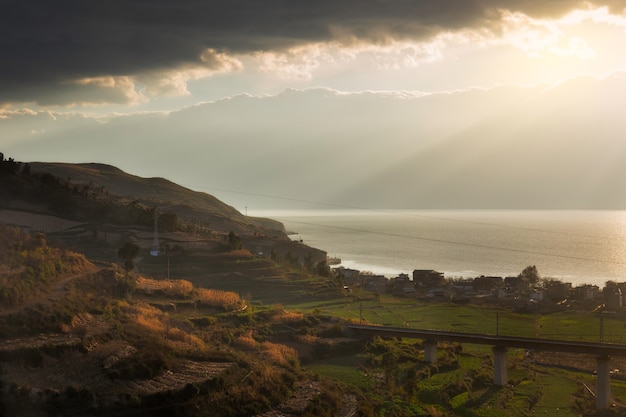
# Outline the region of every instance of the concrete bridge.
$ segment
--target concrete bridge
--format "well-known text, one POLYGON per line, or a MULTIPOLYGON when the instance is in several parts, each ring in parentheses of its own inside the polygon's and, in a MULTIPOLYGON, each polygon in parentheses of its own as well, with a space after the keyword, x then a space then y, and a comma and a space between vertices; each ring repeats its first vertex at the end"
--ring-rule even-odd
POLYGON ((508 348, 519 348, 533 350, 585 354, 595 356, 597 363, 596 405, 598 410, 604 410, 610 407, 612 402, 610 383, 610 357, 615 356, 626 357, 626 345, 600 342, 585 342, 531 338, 522 337, 464 333, 432 330, 425 330, 384 326, 351 324, 345 327, 350 331, 361 334, 403 338, 415 338, 424 340, 424 350, 425 362, 436 363, 437 359, 437 342, 443 341, 474 344, 489 345, 493 347, 494 357, 494 384, 500 386, 507 385, 507 372, 506 353, 508 348))

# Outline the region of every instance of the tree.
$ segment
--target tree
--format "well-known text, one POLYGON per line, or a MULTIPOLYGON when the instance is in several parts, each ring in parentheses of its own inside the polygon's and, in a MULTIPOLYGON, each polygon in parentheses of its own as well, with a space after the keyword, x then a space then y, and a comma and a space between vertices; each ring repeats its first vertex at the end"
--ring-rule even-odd
POLYGON ((230 231, 228 235, 228 248, 231 250, 238 250, 242 248, 242 245, 241 238, 238 236, 232 231, 230 231))
POLYGON ((18 172, 20 167, 20 163, 15 161, 14 162, 14 158, 4 159, 4 155, 0 152, 0 175, 13 175, 18 172))
POLYGON ((158 220, 159 228, 166 231, 171 232, 175 232, 178 228, 178 218, 176 214, 171 212, 167 212, 159 215, 158 220))
POLYGON ((331 277, 332 273, 331 269, 328 265, 326 260, 323 260, 318 262, 316 266, 315 271, 318 276, 325 277, 331 277))
POLYGON ((520 273, 518 277, 521 278, 525 279, 526 281, 532 285, 536 284, 540 281, 540 277, 537 269, 536 266, 532 265, 533 266, 528 266, 520 273))
POLYGON ((127 241, 118 251, 118 257, 123 259, 127 277, 129 273, 135 266, 134 260, 137 256, 139 252, 139 246, 131 241, 127 241))

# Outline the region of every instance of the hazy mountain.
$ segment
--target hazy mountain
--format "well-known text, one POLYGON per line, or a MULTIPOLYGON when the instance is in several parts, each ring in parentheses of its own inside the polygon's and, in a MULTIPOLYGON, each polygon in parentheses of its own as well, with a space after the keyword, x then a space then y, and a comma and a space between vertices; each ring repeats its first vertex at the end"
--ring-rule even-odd
POLYGON ((443 208, 626 208, 626 194, 620 181, 626 175, 625 126, 621 114, 626 94, 626 80, 620 73, 604 79, 576 79, 557 86, 511 87, 432 94, 365 92, 348 94, 326 89, 290 90, 275 96, 253 97, 246 95, 199 105, 168 114, 154 113, 115 117, 104 123, 75 116, 55 115, 55 120, 30 115, 41 133, 22 133, 22 140, 7 149, 20 158, 49 159, 77 162, 101 160, 142 176, 164 176, 189 188, 205 190, 243 211, 245 206, 255 208, 271 207, 310 206, 309 202, 366 207, 443 208))

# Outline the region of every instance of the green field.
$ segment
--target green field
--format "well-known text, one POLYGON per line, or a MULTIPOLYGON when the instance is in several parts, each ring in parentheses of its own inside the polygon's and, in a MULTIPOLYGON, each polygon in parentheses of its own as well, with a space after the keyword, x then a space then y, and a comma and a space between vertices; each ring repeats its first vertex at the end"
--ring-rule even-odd
MULTIPOLYGON (((490 309, 474 306, 424 302, 408 299, 400 299, 383 296, 378 300, 356 301, 346 297, 340 297, 312 302, 300 302, 296 299, 284 303, 285 307, 305 312, 320 311, 337 317, 371 324, 473 333, 490 334, 569 340, 600 341, 601 319, 597 313, 589 312, 558 312, 544 315, 515 313, 510 311, 490 309)), ((620 317, 608 316, 603 319, 603 341, 615 343, 626 343, 626 321, 620 317)))
MULTIPOLYGON (((626 343, 626 322, 618 316, 606 316, 601 320, 596 312, 557 312, 549 314, 522 314, 509 311, 443 303, 427 303, 414 300, 382 296, 379 300, 357 301, 342 297, 320 301, 303 303, 294 302, 284 304, 288 308, 305 312, 315 311, 347 319, 375 324, 474 333, 494 334, 569 340, 600 341, 602 325, 603 340, 616 343, 626 343)), ((487 388, 469 388, 460 392, 452 390, 454 395, 446 400, 456 415, 472 417, 545 416, 572 417, 582 415, 581 404, 586 404, 587 410, 593 409, 594 399, 584 386, 595 391, 595 378, 589 373, 574 369, 548 368, 526 362, 523 349, 510 349, 507 354, 509 385, 505 387, 496 387, 487 383, 487 388)), ((457 357, 459 369, 443 369, 417 382, 415 402, 403 403, 396 398, 389 403, 389 407, 402 407, 406 410, 419 405, 416 415, 441 413, 442 393, 459 384, 468 376, 487 372, 492 379, 492 354, 490 346, 466 345, 457 357)), ((353 365, 357 359, 344 357, 337 360, 325 360, 308 365, 305 369, 362 389, 368 385, 358 368, 353 365)), ((626 381, 612 377, 612 395, 617 403, 626 404, 626 381)), ((438 355, 445 355, 441 348, 438 355)), ((596 358, 588 357, 593 363, 596 358)))
POLYGON ((321 360, 315 362, 304 367, 304 368, 312 373, 334 379, 345 384, 365 390, 370 389, 372 384, 370 379, 367 378, 362 372, 358 370, 358 366, 364 362, 365 358, 363 356, 356 355, 352 356, 344 356, 321 360))

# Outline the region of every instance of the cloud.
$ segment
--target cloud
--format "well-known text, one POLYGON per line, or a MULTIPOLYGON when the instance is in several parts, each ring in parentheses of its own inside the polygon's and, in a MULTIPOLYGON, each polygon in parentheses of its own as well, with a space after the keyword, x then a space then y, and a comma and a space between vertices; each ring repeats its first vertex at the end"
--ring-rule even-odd
POLYGON ((187 81, 219 72, 240 70, 237 56, 257 55, 265 58, 264 66, 270 70, 282 60, 295 78, 314 70, 317 60, 296 60, 293 51, 308 45, 333 44, 346 48, 364 44, 386 46, 404 42, 412 43, 429 42, 444 34, 477 30, 498 32, 502 25, 501 9, 539 19, 560 18, 575 9, 602 5, 615 12, 623 12, 623 0, 613 0, 585 2, 574 0, 542 2, 527 0, 441 0, 322 0, 314 2, 286 0, 225 0, 201 2, 193 0, 111 1, 101 2, 27 0, 4 3, 0 17, 0 54, 4 63, 0 68, 0 89, 3 103, 35 102, 44 105, 86 102, 135 103, 143 94, 185 94, 187 81), (115 86, 104 85, 103 80, 115 80, 115 86))
POLYGON ((520 13, 503 12, 503 31, 504 35, 500 41, 508 43, 524 51, 531 57, 538 58, 546 54, 564 57, 575 57, 581 59, 590 59, 595 57, 595 52, 590 48, 585 39, 579 36, 567 36, 565 30, 575 22, 580 23, 585 20, 614 24, 619 21, 612 19, 601 19, 606 16, 606 9, 595 9, 597 10, 577 11, 572 13, 559 20, 551 20, 535 19, 520 13))
POLYGON ((259 65, 260 71, 276 74, 281 77, 287 79, 310 80, 312 77, 312 72, 319 68, 322 62, 334 62, 333 54, 337 51, 332 45, 316 44, 311 44, 292 48, 285 51, 275 52, 260 52, 255 54, 255 58, 259 65))
POLYGON ((164 71, 154 71, 142 74, 136 77, 138 83, 145 86, 145 92, 152 96, 172 96, 185 95, 189 94, 187 87, 189 81, 196 80, 214 75, 220 73, 234 72, 242 69, 243 65, 239 60, 224 53, 221 53, 211 48, 207 48, 199 56, 199 64, 189 64, 175 69, 164 71))

